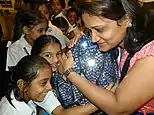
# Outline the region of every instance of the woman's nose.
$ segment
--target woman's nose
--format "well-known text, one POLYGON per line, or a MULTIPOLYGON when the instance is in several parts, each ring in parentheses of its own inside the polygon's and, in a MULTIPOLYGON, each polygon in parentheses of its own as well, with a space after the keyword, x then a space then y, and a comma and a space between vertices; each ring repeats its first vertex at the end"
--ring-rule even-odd
POLYGON ((91 32, 92 42, 94 43, 98 41, 99 41, 100 38, 98 36, 96 32, 92 30, 91 32))

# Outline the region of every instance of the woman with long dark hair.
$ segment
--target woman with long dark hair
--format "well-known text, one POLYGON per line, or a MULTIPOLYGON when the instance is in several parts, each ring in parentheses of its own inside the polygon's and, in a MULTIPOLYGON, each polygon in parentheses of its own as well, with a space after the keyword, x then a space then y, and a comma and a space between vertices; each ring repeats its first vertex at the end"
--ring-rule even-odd
POLYGON ((114 115, 126 115, 134 113, 138 115, 149 114, 154 114, 154 83, 153 85, 154 77, 154 67, 153 69, 154 61, 154 28, 154 22, 153 17, 151 17, 149 13, 141 8, 139 4, 136 0, 96 0, 92 1, 88 1, 80 3, 82 11, 82 17, 85 25, 91 33, 93 43, 97 43, 101 51, 107 51, 118 46, 125 49, 125 51, 122 57, 120 66, 122 71, 121 76, 120 83, 114 92, 101 88, 93 84, 81 77, 72 70, 73 64, 73 59, 70 52, 65 59, 61 60, 64 64, 63 65, 65 68, 65 76, 93 103, 102 110, 109 114, 114 115))

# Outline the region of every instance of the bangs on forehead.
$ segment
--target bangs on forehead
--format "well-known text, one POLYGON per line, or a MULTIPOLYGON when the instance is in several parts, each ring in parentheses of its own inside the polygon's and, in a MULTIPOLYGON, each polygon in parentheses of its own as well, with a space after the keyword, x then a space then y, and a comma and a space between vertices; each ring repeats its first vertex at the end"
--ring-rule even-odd
POLYGON ((98 16, 90 14, 87 12, 86 11, 82 14, 86 13, 90 15, 89 16, 92 18, 93 17, 97 17, 101 19, 101 20, 105 22, 110 22, 114 20, 112 20, 102 16, 98 16))

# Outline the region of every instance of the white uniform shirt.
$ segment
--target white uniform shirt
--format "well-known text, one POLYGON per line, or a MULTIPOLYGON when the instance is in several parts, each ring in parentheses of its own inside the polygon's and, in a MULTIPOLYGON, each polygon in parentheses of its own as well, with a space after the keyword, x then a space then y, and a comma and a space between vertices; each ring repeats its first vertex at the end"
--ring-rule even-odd
POLYGON ((32 102, 34 101, 29 101, 26 105, 26 103, 22 101, 22 102, 16 100, 14 94, 12 90, 11 95, 12 100, 11 101, 14 106, 14 107, 10 104, 6 97, 3 97, 0 102, 0 114, 3 115, 37 115, 36 110, 36 105, 32 102))
POLYGON ((32 46, 28 44, 26 40, 24 39, 24 35, 22 35, 20 39, 15 42, 8 47, 7 54, 6 69, 6 71, 8 71, 8 67, 11 66, 15 66, 18 62, 18 60, 19 62, 21 58, 25 56, 30 54, 32 47, 32 46))
MULTIPOLYGON (((35 105, 34 103, 31 99, 27 104, 25 102, 17 101, 15 98, 13 91, 11 92, 11 96, 12 100, 11 101, 14 106, 14 107, 11 105, 5 96, 1 99, 0 104, 0 114, 3 115, 37 115, 36 107, 36 103, 35 105)), ((43 100, 43 106, 42 108, 47 109, 43 107, 51 107, 50 108, 51 112, 52 111, 57 107, 60 105, 60 104, 56 97, 54 96, 52 91, 48 92, 48 93, 44 100, 48 100, 48 101, 45 101, 45 104, 43 100), (48 99, 49 97, 50 101, 50 102, 48 102, 49 100, 48 99)), ((36 102, 38 105, 42 102, 36 102)))

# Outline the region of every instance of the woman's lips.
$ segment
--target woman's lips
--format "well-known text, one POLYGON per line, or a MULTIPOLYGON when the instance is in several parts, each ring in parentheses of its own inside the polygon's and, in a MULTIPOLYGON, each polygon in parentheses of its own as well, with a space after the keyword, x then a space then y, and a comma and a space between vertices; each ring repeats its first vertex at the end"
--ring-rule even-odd
POLYGON ((100 42, 96 43, 101 47, 105 45, 106 43, 105 42, 99 43, 100 42))

